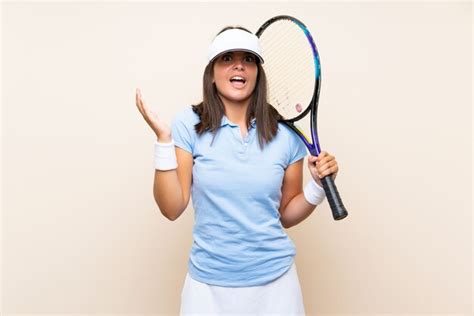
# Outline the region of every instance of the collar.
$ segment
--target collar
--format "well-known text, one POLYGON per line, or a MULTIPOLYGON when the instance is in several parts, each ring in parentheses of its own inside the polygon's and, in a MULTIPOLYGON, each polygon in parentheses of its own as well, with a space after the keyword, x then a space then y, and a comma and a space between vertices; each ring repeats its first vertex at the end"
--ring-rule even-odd
POLYGON ((250 122, 250 126, 253 128, 257 127, 256 126, 256 118, 253 118, 250 122))
MULTIPOLYGON (((232 127, 234 127, 238 126, 238 125, 232 122, 228 119, 226 115, 223 115, 221 122, 221 127, 228 125, 232 127)), ((253 128, 257 127, 256 126, 256 118, 253 118, 250 123, 250 127, 253 128)))

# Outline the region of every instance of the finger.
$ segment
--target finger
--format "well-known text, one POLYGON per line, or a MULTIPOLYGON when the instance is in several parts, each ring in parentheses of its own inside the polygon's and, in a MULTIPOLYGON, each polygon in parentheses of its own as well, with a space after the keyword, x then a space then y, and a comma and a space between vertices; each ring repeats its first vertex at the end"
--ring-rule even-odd
POLYGON ((137 105, 139 108, 141 113, 145 120, 149 123, 149 119, 151 115, 151 111, 150 110, 141 96, 141 93, 138 93, 137 98, 138 98, 138 102, 137 105))
POLYGON ((307 160, 308 166, 315 167, 316 165, 316 159, 317 157, 309 155, 307 160))
POLYGON ((333 175, 337 174, 338 169, 337 166, 333 166, 325 170, 322 174, 323 177, 331 175, 333 176, 333 175))
POLYGON ((319 177, 322 178, 323 178, 330 175, 334 175, 335 171, 335 169, 331 168, 327 169, 324 172, 320 173, 319 172, 319 177))
POLYGON ((136 90, 136 96, 135 94, 136 102, 137 107, 139 103, 140 96, 138 88, 136 90))
POLYGON ((337 162, 333 161, 317 167, 318 173, 321 175, 327 175, 338 170, 337 162), (330 170, 329 174, 328 171, 328 170, 330 170))
POLYGON ((146 103, 144 99, 143 99, 141 95, 140 94, 139 102, 140 100, 140 105, 144 113, 148 114, 149 112, 149 108, 146 103))
POLYGON ((323 171, 328 168, 330 168, 337 165, 337 161, 333 160, 329 161, 328 161, 324 163, 322 163, 317 166, 318 170, 323 171))
POLYGON ((308 164, 308 168, 311 173, 313 173, 317 174, 318 172, 318 171, 315 165, 311 164, 308 164))
POLYGON ((330 175, 330 174, 334 176, 338 173, 339 169, 339 167, 336 161, 326 164, 324 168, 320 171, 321 173, 326 175, 330 175))
POLYGON ((143 110, 140 105, 139 100, 138 102, 137 100, 136 105, 140 113, 144 118, 145 116, 145 114, 143 110))
POLYGON ((141 94, 139 90, 137 88, 136 93, 136 104, 138 108, 142 114, 143 116, 144 114, 144 110, 142 105, 141 94))
POLYGON ((321 151, 317 158, 318 160, 318 162, 325 158, 328 154, 326 151, 321 151))
POLYGON ((317 163, 322 165, 329 162, 334 161, 335 161, 335 157, 331 155, 327 154, 326 156, 320 159, 317 163))
POLYGON ((313 168, 315 169, 310 169, 310 172, 312 176, 314 179, 318 179, 320 178, 320 174, 319 174, 317 169, 313 168))

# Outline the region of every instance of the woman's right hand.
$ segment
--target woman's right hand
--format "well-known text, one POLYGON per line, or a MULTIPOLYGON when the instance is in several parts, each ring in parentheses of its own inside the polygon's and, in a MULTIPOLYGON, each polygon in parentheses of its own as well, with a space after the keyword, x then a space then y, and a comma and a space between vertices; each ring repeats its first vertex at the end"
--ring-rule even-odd
POLYGON ((138 109, 144 118, 145 120, 155 133, 159 142, 171 142, 172 139, 170 127, 159 118, 158 115, 147 106, 142 98, 140 90, 137 87, 136 92, 136 105, 138 109))

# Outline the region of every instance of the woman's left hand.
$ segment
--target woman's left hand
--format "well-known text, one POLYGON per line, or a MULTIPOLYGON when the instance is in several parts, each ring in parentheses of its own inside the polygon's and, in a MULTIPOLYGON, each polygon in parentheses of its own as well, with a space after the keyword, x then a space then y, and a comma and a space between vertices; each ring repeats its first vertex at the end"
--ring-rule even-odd
POLYGON ((322 187, 320 179, 328 175, 332 174, 332 179, 335 180, 339 169, 337 162, 335 159, 336 158, 323 150, 318 157, 310 155, 308 158, 308 166, 311 174, 314 180, 322 187))

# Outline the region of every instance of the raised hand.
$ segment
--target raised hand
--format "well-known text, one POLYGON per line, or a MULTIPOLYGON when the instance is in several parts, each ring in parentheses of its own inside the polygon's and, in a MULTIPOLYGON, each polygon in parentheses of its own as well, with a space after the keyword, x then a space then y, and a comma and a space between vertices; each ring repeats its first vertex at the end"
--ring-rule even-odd
POLYGON ((153 111, 148 107, 142 98, 140 90, 137 87, 136 92, 136 105, 138 109, 144 118, 145 120, 155 133, 159 142, 171 142, 172 138, 171 133, 171 128, 153 111))

